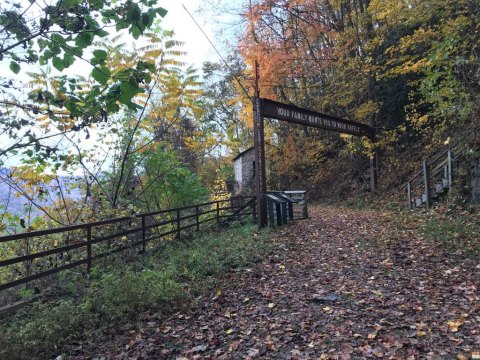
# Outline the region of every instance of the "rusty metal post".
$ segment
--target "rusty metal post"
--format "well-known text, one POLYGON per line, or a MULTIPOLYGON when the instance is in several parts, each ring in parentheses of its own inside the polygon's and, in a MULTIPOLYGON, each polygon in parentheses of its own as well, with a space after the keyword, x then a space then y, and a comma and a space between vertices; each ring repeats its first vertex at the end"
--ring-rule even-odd
POLYGON ((267 209, 266 200, 264 196, 266 189, 265 153, 264 134, 264 121, 262 111, 262 102, 259 96, 259 84, 258 63, 255 61, 255 74, 256 78, 255 87, 255 94, 253 107, 254 115, 254 138, 255 160, 255 187, 257 203, 257 222, 259 227, 263 227, 267 225, 267 209))
POLYGON ((199 218, 200 214, 199 213, 199 205, 196 205, 196 230, 199 231, 199 227, 200 223, 199 222, 199 218))
POLYGON ((266 189, 265 153, 264 140, 264 121, 261 112, 261 103, 259 98, 255 97, 254 102, 255 102, 254 109, 254 133, 255 141, 254 139, 255 155, 255 185, 257 204, 257 222, 260 227, 264 227, 267 222, 267 211, 266 202, 264 196, 266 189))
POLYGON ((181 233, 181 228, 180 213, 180 209, 177 209, 176 214, 176 226, 177 236, 176 234, 177 239, 180 239, 181 233))
POLYGON ((92 239, 92 231, 91 226, 90 224, 87 228, 87 272, 90 272, 92 267, 92 243, 91 245, 92 239))
POLYGON ((145 214, 142 214, 141 222, 142 226, 142 252, 145 252, 146 250, 146 218, 145 214))

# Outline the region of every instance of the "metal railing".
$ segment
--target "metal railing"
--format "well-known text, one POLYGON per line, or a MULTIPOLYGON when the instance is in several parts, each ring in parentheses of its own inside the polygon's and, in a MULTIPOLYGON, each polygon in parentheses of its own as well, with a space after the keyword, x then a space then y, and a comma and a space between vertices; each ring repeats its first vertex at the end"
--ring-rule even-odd
POLYGON ((0 269, 4 275, 0 282, 0 292, 69 269, 85 265, 88 272, 92 268, 93 261, 133 248, 140 248, 140 252, 144 252, 149 244, 155 245, 159 239, 170 240, 180 239, 187 230, 200 230, 200 225, 211 222, 219 223, 225 219, 235 219, 251 215, 255 220, 255 197, 243 197, 216 201, 140 214, 137 215, 51 229, 9 235, 0 237, 0 245, 17 244, 16 256, 7 258, 6 254, 0 254, 0 269), (36 249, 35 253, 30 249, 36 249))

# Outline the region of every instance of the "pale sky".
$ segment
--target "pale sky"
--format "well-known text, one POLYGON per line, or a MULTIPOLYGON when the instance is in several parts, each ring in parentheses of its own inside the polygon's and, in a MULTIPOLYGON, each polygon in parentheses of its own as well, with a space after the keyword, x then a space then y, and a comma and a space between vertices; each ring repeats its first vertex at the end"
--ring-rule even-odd
MULTIPOLYGON (((222 53, 226 42, 233 39, 232 31, 222 32, 221 36, 218 35, 222 26, 225 26, 225 19, 229 20, 232 19, 232 14, 227 14, 221 11, 219 6, 216 8, 206 12, 198 12, 201 9, 205 10, 205 1, 221 3, 226 0, 216 0, 212 1, 206 0, 159 0, 158 5, 164 7, 168 12, 162 22, 162 28, 166 30, 174 30, 174 39, 184 42, 183 51, 188 52, 185 61, 187 64, 192 65, 199 70, 199 74, 201 74, 202 64, 206 61, 219 62, 221 60, 208 41, 182 6, 182 2, 194 17, 204 31, 222 53), (213 15, 217 11, 217 16, 213 15)), ((0 61, 0 73, 4 73, 16 80, 25 80, 25 72, 29 70, 29 66, 22 64, 22 71, 17 76, 8 69, 9 61, 0 61)), ((79 60, 67 71, 88 77, 91 71, 92 66, 79 60)), ((3 145, 11 143, 9 139, 5 136, 0 136, 0 141, 3 145)), ((18 157, 12 157, 6 164, 17 163, 18 157)), ((241 0, 228 0, 229 5, 239 2, 241 0)), ((58 73, 53 67, 49 66, 51 73, 53 74, 58 73)), ((95 142, 95 136, 92 136, 90 142, 95 142)), ((31 68, 35 69, 35 65, 31 68)), ((24 90, 28 91, 28 87, 24 90)))
POLYGON ((218 57, 205 37, 197 27, 182 6, 183 3, 212 41, 214 41, 214 21, 206 22, 203 16, 197 13, 202 4, 202 0, 187 0, 183 1, 173 0, 160 0, 158 4, 168 10, 166 17, 162 21, 164 30, 174 30, 175 34, 175 39, 186 43, 182 49, 188 53, 187 62, 193 64, 197 69, 201 69, 203 61, 219 61, 218 57))

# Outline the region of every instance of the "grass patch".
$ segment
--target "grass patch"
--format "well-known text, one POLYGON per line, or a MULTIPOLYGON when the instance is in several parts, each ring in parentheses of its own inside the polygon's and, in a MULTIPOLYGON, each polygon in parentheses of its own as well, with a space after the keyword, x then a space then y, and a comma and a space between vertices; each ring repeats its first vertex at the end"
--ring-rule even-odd
MULTIPOLYGON (((365 194, 360 194, 354 197, 348 199, 340 203, 347 208, 358 210, 398 210, 402 207, 397 203, 388 199, 382 198, 376 195, 369 193, 365 194)), ((333 203, 336 207, 338 204, 333 203)))
POLYGON ((212 287, 221 275, 261 260, 270 248, 267 231, 258 232, 256 226, 247 225, 232 228, 225 232, 212 232, 188 242, 179 241, 170 244, 161 250, 149 253, 128 264, 112 262, 110 266, 94 269, 87 287, 76 288, 71 281, 64 284, 65 292, 70 296, 48 302, 38 302, 1 321, 0 326, 0 359, 19 359, 48 358, 61 352, 62 347, 76 339, 88 340, 97 338, 106 329, 119 326, 135 319, 141 312, 168 312, 189 304, 194 297, 212 287))
POLYGON ((452 208, 440 205, 438 205, 432 209, 428 211, 421 209, 414 211, 407 211, 399 212, 393 219, 392 225, 397 232, 409 237, 409 232, 413 231, 421 236, 423 240, 432 246, 449 254, 455 254, 465 258, 472 258, 480 256, 480 218, 478 212, 474 209, 464 209, 456 207, 452 208))
POLYGON ((480 220, 477 214, 473 214, 465 211, 454 215, 434 213, 424 219, 420 227, 420 231, 425 240, 439 245, 450 252, 457 253, 469 257, 477 257, 480 253, 480 220))

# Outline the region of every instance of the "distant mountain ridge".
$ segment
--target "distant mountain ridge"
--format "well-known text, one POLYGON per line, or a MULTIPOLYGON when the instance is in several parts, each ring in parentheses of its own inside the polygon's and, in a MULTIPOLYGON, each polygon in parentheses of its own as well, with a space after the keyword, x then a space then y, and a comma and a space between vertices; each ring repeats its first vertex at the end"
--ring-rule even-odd
MULTIPOLYGON (((6 206, 8 212, 15 215, 22 215, 29 205, 29 200, 22 195, 18 196, 17 190, 11 188, 8 183, 0 180, 0 202, 1 212, 6 206)), ((67 176, 59 176, 61 186, 64 194, 68 194, 66 197, 75 201, 80 199, 82 195, 80 189, 67 189, 66 183, 74 178, 67 176)), ((58 184, 53 185, 47 185, 46 187, 52 195, 52 200, 57 200, 58 196, 57 197, 58 184), (54 198, 53 194, 57 195, 54 198)), ((39 205, 51 206, 53 201, 49 198, 48 200, 38 201, 39 205)), ((33 206, 32 213, 35 217, 43 213, 33 206)), ((10 171, 8 168, 0 168, 0 172, 5 176, 10 171)))

